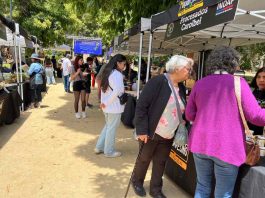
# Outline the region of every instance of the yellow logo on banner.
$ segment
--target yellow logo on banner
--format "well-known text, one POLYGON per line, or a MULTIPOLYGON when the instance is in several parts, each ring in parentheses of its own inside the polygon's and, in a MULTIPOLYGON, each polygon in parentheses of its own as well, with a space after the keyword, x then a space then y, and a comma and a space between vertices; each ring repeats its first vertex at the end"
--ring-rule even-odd
POLYGON ((203 7, 204 3, 203 0, 197 1, 196 3, 196 0, 187 0, 185 1, 181 1, 179 2, 180 6, 180 11, 179 9, 178 17, 180 17, 197 9, 203 7))

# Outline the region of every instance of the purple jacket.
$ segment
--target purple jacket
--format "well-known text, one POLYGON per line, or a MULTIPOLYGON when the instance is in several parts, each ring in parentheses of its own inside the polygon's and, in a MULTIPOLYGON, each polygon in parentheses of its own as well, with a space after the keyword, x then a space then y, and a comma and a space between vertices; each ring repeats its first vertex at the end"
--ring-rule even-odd
MULTIPOLYGON (((193 88, 188 101, 186 109, 186 119, 194 122, 189 137, 189 150, 194 153, 197 153, 215 157, 225 162, 238 166, 244 163, 246 158, 244 141, 245 137, 243 124, 241 120, 237 104, 234 87, 234 79, 232 75, 228 74, 216 75, 215 74, 206 77, 198 81, 193 88)), ((241 94, 243 110, 247 121, 259 126, 265 126, 265 110, 260 107, 252 93, 250 87, 244 79, 241 79, 241 94)))

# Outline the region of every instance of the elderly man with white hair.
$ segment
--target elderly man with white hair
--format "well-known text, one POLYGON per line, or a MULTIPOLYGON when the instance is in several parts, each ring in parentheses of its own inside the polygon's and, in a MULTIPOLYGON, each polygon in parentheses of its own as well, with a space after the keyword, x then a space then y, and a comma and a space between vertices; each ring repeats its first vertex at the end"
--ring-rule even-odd
POLYGON ((174 55, 166 64, 166 69, 167 73, 159 75, 151 79, 145 86, 141 94, 137 103, 135 116, 136 132, 140 146, 140 153, 136 163, 132 178, 132 185, 135 192, 138 196, 147 196, 143 185, 147 170, 151 160, 153 160, 152 174, 150 184, 150 196, 157 198, 166 198, 162 191, 162 178, 167 160, 170 152, 176 130, 179 124, 179 119, 177 105, 175 98, 177 98, 182 114, 184 113, 186 102, 186 91, 182 82, 188 79, 193 65, 193 60, 181 55, 174 55))

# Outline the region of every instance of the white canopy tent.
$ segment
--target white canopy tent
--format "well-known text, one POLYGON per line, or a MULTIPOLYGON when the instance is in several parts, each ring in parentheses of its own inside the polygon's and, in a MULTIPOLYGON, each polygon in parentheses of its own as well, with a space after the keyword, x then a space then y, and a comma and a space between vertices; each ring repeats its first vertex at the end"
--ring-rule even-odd
POLYGON ((17 24, 15 24, 15 30, 14 34, 8 27, 4 27, 6 28, 6 40, 2 39, 0 39, 0 46, 3 46, 14 47, 15 56, 16 68, 17 79, 18 91, 21 97, 22 101, 22 105, 21 110, 24 111, 24 100, 22 80, 22 71, 21 60, 22 62, 21 53, 21 48, 27 48, 25 47, 32 48, 33 48, 33 42, 27 39, 19 34, 19 25, 17 24))
MULTIPOLYGON (((149 43, 149 47, 148 58, 150 58, 151 50, 158 50, 166 52, 169 54, 174 54, 182 52, 196 52, 208 50, 220 45, 234 46, 233 47, 265 42, 265 5, 264 1, 256 0, 250 4, 248 0, 239 0, 235 18, 233 21, 228 22, 214 26, 195 32, 165 41, 166 34, 168 23, 173 23, 178 19, 176 18, 177 12, 176 5, 170 9, 152 16, 151 19, 151 31, 144 32, 142 44, 146 50, 149 43)), ((129 38, 128 43, 128 51, 135 51, 142 36, 138 34, 129 38)), ((223 2, 220 0, 215 2, 218 3, 223 2)))
POLYGON ((65 44, 63 44, 61 45, 56 47, 51 50, 60 51, 69 51, 70 52, 72 50, 71 47, 65 44))
MULTIPOLYGON (((162 47, 165 48, 170 48, 177 49, 183 51, 199 51, 211 49, 219 45, 240 46, 263 42, 265 42, 265 2, 258 0, 255 1, 250 4, 248 0, 239 0, 239 4, 237 9, 235 18, 233 21, 221 24, 211 27, 186 35, 166 41, 164 41, 162 47)), ((159 39, 164 40, 165 34, 159 39)))
MULTIPOLYGON (((7 46, 14 47, 15 45, 15 43, 13 39, 13 34, 11 30, 7 27, 5 27, 6 29, 6 38, 7 38, 6 40, 2 39, 0 39, 0 46, 7 46)), ((24 39, 26 38, 20 35, 17 39, 17 44, 21 44, 19 45, 23 48, 33 48, 33 42, 28 40, 29 39, 24 39)))

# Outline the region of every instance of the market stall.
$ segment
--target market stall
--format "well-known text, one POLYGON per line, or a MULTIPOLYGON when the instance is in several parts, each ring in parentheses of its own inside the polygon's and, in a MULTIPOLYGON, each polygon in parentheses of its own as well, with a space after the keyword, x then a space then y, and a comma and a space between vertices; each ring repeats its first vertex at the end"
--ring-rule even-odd
MULTIPOLYGON (((149 33, 145 32, 143 42, 146 48, 148 42, 148 38, 147 33, 149 35, 149 44, 148 55, 150 58, 151 50, 156 49, 168 50, 172 52, 171 54, 185 53, 194 52, 198 53, 198 66, 197 79, 203 78, 205 69, 206 69, 204 64, 208 51, 219 45, 238 46, 248 45, 256 43, 260 43, 265 41, 265 3, 257 0, 250 4, 247 0, 234 1, 220 0, 210 1, 202 0, 200 1, 194 1, 190 4, 186 3, 189 1, 181 1, 182 5, 178 4, 166 11, 156 14, 151 17, 151 29, 149 33)), ((183 147, 173 146, 170 155, 166 170, 166 175, 173 181, 180 186, 186 191, 193 195, 195 190, 196 182, 196 173, 192 153, 188 152, 187 145, 183 147)), ((241 166, 238 178, 238 189, 235 190, 235 197, 264 197, 265 189, 259 185, 264 183, 265 175, 265 171, 264 156, 256 167, 241 166), (253 185, 250 185, 250 177, 253 185)), ((136 35, 129 39, 128 50, 136 48, 137 44, 142 40, 141 36, 136 35)))
MULTIPOLYGON (((185 52, 200 52, 199 61, 199 66, 197 79, 202 78, 205 74, 204 60, 206 59, 206 52, 219 45, 238 46, 246 45, 263 42, 265 38, 264 28, 265 20, 265 4, 258 1, 249 6, 248 1, 242 0, 238 1, 218 1, 213 4, 206 5, 206 3, 198 8, 192 6, 186 11, 182 7, 175 11, 175 16, 179 17, 173 21, 165 20, 168 23, 161 46, 164 48, 174 49, 174 54, 180 51, 185 52)), ((170 159, 167 165, 166 171, 166 175, 185 190, 193 195, 195 191, 196 181, 196 173, 192 153, 188 152, 187 146, 181 147, 173 146, 170 155, 170 159)), ((265 189, 260 187, 261 182, 264 182, 265 176, 264 158, 263 156, 258 166, 254 167, 242 166, 239 173, 238 180, 238 188, 235 193, 234 197, 264 197, 265 189), (256 185, 250 185, 248 177, 256 185)), ((165 26, 161 17, 168 18, 164 16, 171 16, 172 10, 157 16, 152 21, 154 31, 158 24, 165 26)))
POLYGON ((2 123, 10 124, 12 119, 10 118, 16 118, 18 114, 16 110, 21 108, 21 111, 24 111, 24 108, 30 103, 29 78, 26 72, 28 68, 22 67, 22 58, 21 56, 22 52, 22 48, 33 48, 33 44, 29 36, 26 31, 17 24, 11 21, 0 15, 0 19, 1 27, 4 27, 1 31, 0 46, 8 47, 14 49, 15 56, 12 58, 15 62, 15 73, 12 73, 12 68, 4 68, 1 61, 0 67, 1 67, 0 75, 1 73, 0 84, 1 109, 1 117, 2 123), (8 108, 8 111, 5 109, 8 108))

